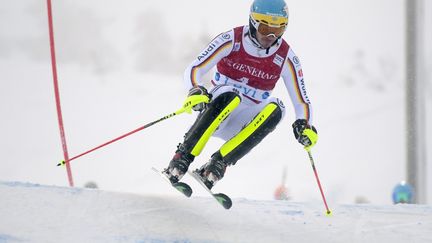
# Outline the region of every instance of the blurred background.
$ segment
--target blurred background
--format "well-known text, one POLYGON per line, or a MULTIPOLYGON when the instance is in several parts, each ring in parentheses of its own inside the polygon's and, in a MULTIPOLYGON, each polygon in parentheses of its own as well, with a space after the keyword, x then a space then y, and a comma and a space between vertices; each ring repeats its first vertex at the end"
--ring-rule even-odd
MULTIPOLYGON (((287 0, 290 12, 289 26, 284 36, 302 62, 308 94, 314 109, 314 123, 319 133, 319 141, 313 150, 316 166, 329 204, 360 202, 364 203, 391 204, 394 185, 407 179, 408 137, 406 103, 406 0, 311 0, 301 1, 287 0)), ((70 158, 76 155, 173 112, 181 106, 186 93, 183 83, 183 70, 215 35, 237 26, 248 24, 249 7, 252 1, 206 0, 175 1, 101 0, 82 1, 54 0, 52 4, 59 82, 64 123, 70 158)), ((0 181, 24 181, 51 185, 68 186, 65 167, 56 167, 63 157, 56 110, 50 57, 46 1, 0 1, 0 181)), ((72 173, 76 187, 93 183, 102 189, 147 194, 162 194, 177 195, 149 168, 166 166, 194 117, 187 114, 172 118, 71 162, 72 173)), ((283 82, 279 82, 273 94, 285 101, 289 111, 279 127, 257 147, 227 171, 226 176, 214 189, 235 197, 273 200, 277 192, 284 191, 286 199, 296 201, 320 201, 321 197, 306 153, 293 137, 291 125, 295 117, 283 82)), ((423 72, 420 81, 420 91, 424 99, 422 113, 424 124, 413 129, 425 138, 432 137, 432 9, 432 2, 425 0, 423 4, 420 33, 423 72)), ((422 187, 425 193, 421 203, 432 203, 432 155, 429 141, 425 139, 419 146, 424 148, 422 187)), ((191 167, 200 167, 224 142, 213 138, 191 167)))

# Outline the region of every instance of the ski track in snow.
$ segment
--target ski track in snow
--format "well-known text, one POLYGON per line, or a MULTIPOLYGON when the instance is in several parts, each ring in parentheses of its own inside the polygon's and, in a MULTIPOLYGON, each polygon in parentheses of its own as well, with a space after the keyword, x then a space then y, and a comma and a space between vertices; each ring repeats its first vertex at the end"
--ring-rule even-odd
POLYGON ((222 209, 211 197, 193 197, 189 199, 180 195, 172 196, 143 195, 90 189, 60 187, 18 182, 0 182, 0 219, 0 242, 184 242, 338 242, 432 242, 432 207, 423 205, 399 205, 385 206, 368 204, 356 205, 333 205, 333 215, 329 217, 325 216, 325 211, 321 202, 260 201, 241 198, 233 199, 233 207, 229 210, 222 209))

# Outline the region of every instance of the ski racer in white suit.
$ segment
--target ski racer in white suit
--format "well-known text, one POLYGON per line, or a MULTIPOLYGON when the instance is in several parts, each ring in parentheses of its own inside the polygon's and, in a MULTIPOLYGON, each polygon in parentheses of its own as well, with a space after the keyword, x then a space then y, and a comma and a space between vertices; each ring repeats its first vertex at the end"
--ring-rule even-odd
POLYGON ((271 95, 277 81, 282 77, 291 99, 296 115, 296 121, 292 124, 295 137, 301 144, 307 147, 313 146, 317 140, 317 131, 312 125, 312 107, 306 92, 301 65, 299 60, 292 49, 282 37, 288 23, 288 10, 284 0, 255 0, 251 7, 249 25, 241 26, 220 34, 212 40, 209 44, 186 69, 184 77, 189 93, 184 105, 186 106, 196 99, 207 100, 189 108, 200 112, 194 123, 186 134, 183 142, 178 145, 175 155, 164 172, 173 184, 178 182, 187 171, 194 158, 199 155, 211 136, 215 136, 223 139, 227 142, 211 156, 210 160, 198 170, 204 182, 209 189, 224 176, 227 166, 233 165, 271 132, 282 119, 285 113, 285 107, 281 101, 271 95), (209 92, 204 86, 202 76, 216 66, 217 70, 211 82, 212 86, 209 92))

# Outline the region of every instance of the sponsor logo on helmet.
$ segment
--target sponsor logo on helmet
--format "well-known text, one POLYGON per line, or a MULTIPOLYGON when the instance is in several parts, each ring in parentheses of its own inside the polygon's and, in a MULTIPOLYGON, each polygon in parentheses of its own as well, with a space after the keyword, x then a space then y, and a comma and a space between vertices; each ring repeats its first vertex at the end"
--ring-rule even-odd
POLYGON ((288 16, 289 10, 288 11, 288 7, 286 4, 283 10, 285 12, 286 16, 288 16))
POLYGON ((285 14, 269 13, 262 13, 252 12, 250 15, 251 22, 252 22, 255 27, 257 24, 251 21, 256 21, 257 22, 266 24, 271 26, 274 27, 286 26, 288 22, 288 17, 283 15, 285 14))

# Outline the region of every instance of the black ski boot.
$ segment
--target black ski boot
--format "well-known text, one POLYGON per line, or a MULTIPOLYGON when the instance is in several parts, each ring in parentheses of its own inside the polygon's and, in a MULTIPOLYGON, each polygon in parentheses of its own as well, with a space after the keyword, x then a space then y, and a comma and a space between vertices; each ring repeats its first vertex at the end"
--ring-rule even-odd
POLYGON ((223 159, 220 153, 215 153, 212 157, 209 162, 205 164, 197 171, 200 176, 202 177, 203 181, 203 182, 207 187, 207 188, 211 190, 211 189, 216 183, 218 181, 223 178, 224 174, 226 170, 227 164, 223 159))
POLYGON ((168 168, 166 168, 163 172, 168 178, 171 182, 173 184, 179 182, 179 181, 187 171, 189 166, 193 161, 194 160, 194 156, 188 153, 184 152, 184 150, 182 144, 179 144, 176 152, 169 164, 168 168))

